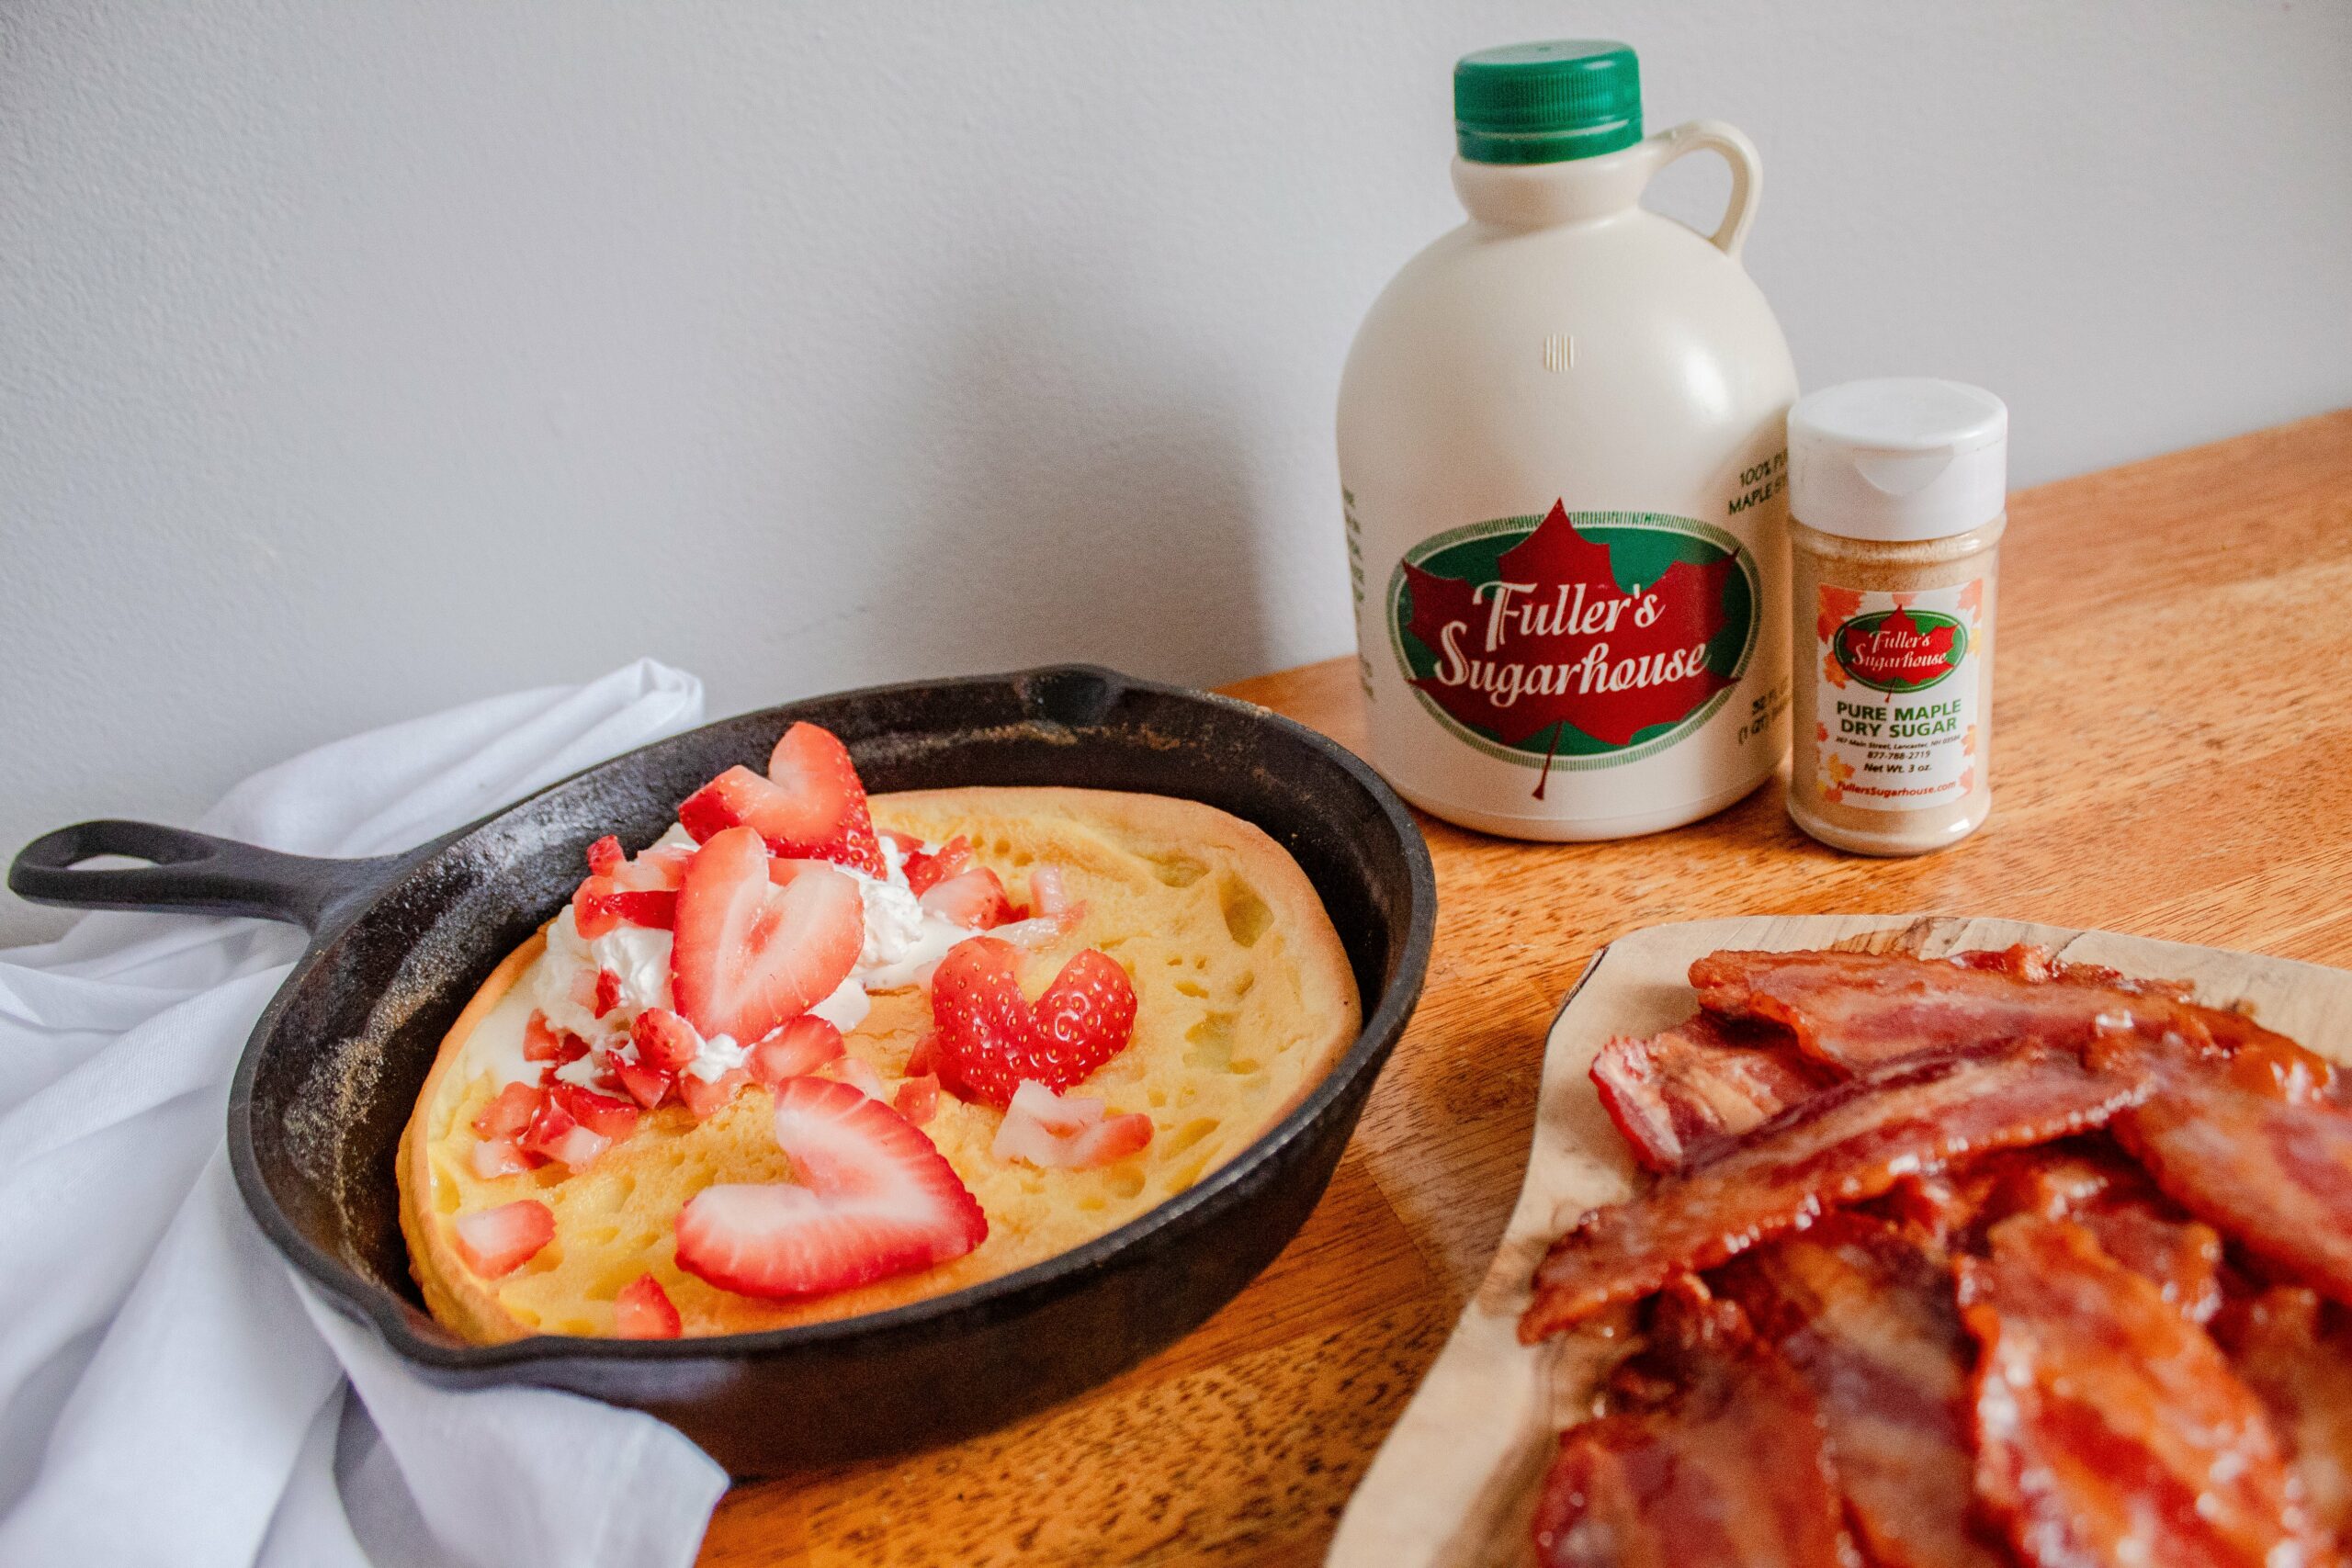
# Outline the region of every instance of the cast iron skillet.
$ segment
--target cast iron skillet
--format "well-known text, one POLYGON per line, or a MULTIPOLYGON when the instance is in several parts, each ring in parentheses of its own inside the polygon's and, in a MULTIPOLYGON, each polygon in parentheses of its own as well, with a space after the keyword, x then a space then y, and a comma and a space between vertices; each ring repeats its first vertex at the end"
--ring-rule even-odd
POLYGON ((25 847, 9 871, 9 887, 32 900, 89 908, 205 911, 293 921, 311 932, 311 945, 250 1037, 231 1089, 227 1136, 237 1182, 262 1229, 323 1294, 432 1380, 453 1387, 540 1383, 650 1411, 677 1426, 736 1474, 757 1474, 953 1440, 1062 1400, 1122 1371, 1201 1324, 1276 1256, 1316 1204, 1419 996, 1430 947, 1436 896, 1425 843, 1404 806, 1363 762, 1319 735, 1249 705, 1078 666, 900 685, 809 700, 718 723, 614 760, 414 852, 363 861, 301 858, 156 825, 99 820, 58 830, 25 847), (582 874, 584 846, 608 831, 637 848, 661 834, 684 795, 733 762, 760 769, 781 729, 802 718, 839 733, 874 792, 962 784, 1067 784, 1188 795, 1254 821, 1292 852, 1319 893, 1347 951, 1366 1012, 1363 1032, 1308 1098, 1262 1138, 1188 1191, 1093 1243, 1001 1279, 878 1314, 758 1334, 662 1342, 538 1337, 492 1348, 464 1344, 423 1312, 397 1224, 394 1149, 445 1031, 493 966, 563 904, 582 874), (107 852, 154 861, 138 869, 74 869, 107 852))

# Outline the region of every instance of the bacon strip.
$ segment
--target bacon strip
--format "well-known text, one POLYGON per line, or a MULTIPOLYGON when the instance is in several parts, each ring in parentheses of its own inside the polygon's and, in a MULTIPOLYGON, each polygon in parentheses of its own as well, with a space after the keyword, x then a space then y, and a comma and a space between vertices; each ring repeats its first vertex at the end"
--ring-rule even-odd
POLYGON ((1817 1060, 1849 1071, 1925 1051, 2002 1040, 2026 1040, 2078 1050, 2098 1036, 2131 1034, 2153 1041, 2174 1036, 2188 1046, 2232 1052, 2255 1043, 2302 1055, 2324 1079, 2330 1074, 2324 1063, 2242 1014, 2188 1003, 2169 983, 2109 982, 2103 971, 2037 964, 1996 954, 1997 963, 1921 960, 1903 955, 1835 952, 1762 953, 1725 951, 1695 961, 1689 975, 1705 1010, 1719 1014, 1780 1024, 1792 1032, 1801 1049, 1817 1060))
POLYGON ((2302 1049, 2286 1041, 2286 1054, 2258 1043, 2230 1057, 2145 1047, 2131 1040, 2102 1040, 2091 1053, 2103 1066, 2148 1077, 2157 1092, 2117 1123, 2114 1132, 2165 1193, 2191 1213, 2211 1224, 2294 1282, 2310 1285, 2337 1302, 2352 1303, 2352 1114, 2304 1067, 2302 1049))
POLYGON ((1683 1163, 1693 1146, 1713 1136, 1742 1134, 1831 1081, 1830 1075, 1808 1061, 1780 1031, 1758 1032, 1702 1013, 1657 1035, 1614 1039, 1600 1053, 1589 1072, 1602 1104, 1639 1163, 1652 1171, 1669 1170, 1683 1163))
POLYGON ((2352 1345, 2324 1321, 2325 1308, 2314 1292, 2281 1286, 2267 1292, 2226 1318, 2233 1366, 2268 1409, 2276 1433, 2290 1450, 2311 1512, 2318 1526, 2334 1533, 2339 1545, 2352 1544, 2352 1345))
POLYGON ((1958 1318, 1950 1269, 1885 1223, 1843 1213, 1732 1262, 1718 1275, 1719 1287, 1741 1303, 1757 1328, 1804 1378, 1821 1406, 1850 1520, 1871 1562, 1882 1568, 1999 1568, 2007 1557, 1971 1528, 1973 1454, 1967 1400, 1969 1342, 1958 1318))
POLYGON ((2051 1568, 2097 1563, 2204 1564, 2282 1568, 2312 1562, 2320 1547, 2263 1408, 2206 1335, 2162 1300, 2155 1287, 2109 1258, 2081 1225, 2027 1214, 1995 1226, 1988 1258, 1964 1258, 1958 1263, 1961 1314, 1982 1350, 1974 1382, 1978 1493, 2006 1523, 2012 1545, 2027 1562, 2051 1568))
POLYGON ((1570 1428, 1545 1481, 1533 1526, 1536 1560, 1544 1568, 1833 1568, 1856 1562, 1843 1529, 1819 1411, 1808 1385, 1781 1358, 1747 1333, 1736 1306, 1709 1300, 1696 1285, 1661 1300, 1655 1332, 1658 1342, 1634 1374, 1659 1379, 1667 1393, 1657 1402, 1570 1428))
POLYGON ((1739 1137, 1710 1144, 1689 1165, 1660 1176, 1648 1191, 1624 1202, 1591 1211, 1553 1245, 1536 1273, 1534 1295, 1518 1327, 1522 1341, 1538 1342, 1611 1303, 1648 1295, 1677 1272, 1711 1269, 1756 1244, 1808 1224, 1828 1207, 1855 1202, 1884 1193, 1897 1178, 1967 1155, 2042 1142, 2096 1126, 2145 1095, 2145 1086, 2127 1070, 2088 1066, 2074 1053, 2025 1046, 1949 1050, 1882 1064, 1800 1102, 1739 1137))

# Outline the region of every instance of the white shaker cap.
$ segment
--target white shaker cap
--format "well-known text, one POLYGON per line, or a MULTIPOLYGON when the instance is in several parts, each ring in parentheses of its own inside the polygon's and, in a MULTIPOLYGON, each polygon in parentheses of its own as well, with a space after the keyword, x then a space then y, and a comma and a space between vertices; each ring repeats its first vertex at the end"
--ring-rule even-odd
POLYGON ((1894 378, 1850 381, 1812 393, 1798 400, 1789 414, 1790 513, 1797 521, 1818 531, 1855 539, 1883 542, 1916 542, 1968 533, 2006 511, 2007 412, 2000 398, 1973 386, 1933 378, 1894 378))

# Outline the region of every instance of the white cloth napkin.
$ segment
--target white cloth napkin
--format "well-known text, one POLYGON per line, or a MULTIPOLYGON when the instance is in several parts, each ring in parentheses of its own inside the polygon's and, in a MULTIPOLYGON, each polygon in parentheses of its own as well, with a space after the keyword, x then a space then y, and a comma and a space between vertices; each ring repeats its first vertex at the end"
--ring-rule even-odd
MULTIPOLYGON (((648 1416, 542 1389, 452 1393, 423 1383, 363 1330, 301 1288, 244 1211, 227 1168, 223 1132, 228 1082, 247 1034, 304 943, 294 929, 237 919, 102 914, 86 917, 56 943, 0 953, 0 1565, 332 1568, 458 1562, 494 1568, 650 1568, 690 1563, 727 1477, 684 1437, 648 1416)), ((618 752, 688 728, 702 716, 702 689, 695 678, 645 660, 583 687, 545 689, 493 699, 334 743, 244 781, 198 826, 295 853, 367 856, 407 848, 618 752)))

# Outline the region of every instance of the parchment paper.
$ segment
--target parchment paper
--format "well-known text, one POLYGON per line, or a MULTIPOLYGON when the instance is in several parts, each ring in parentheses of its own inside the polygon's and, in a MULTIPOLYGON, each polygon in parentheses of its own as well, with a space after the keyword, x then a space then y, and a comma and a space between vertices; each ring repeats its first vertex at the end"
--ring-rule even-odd
POLYGON ((1532 1348, 1518 1343, 1514 1325, 1530 1297, 1530 1280, 1549 1242, 1590 1208, 1633 1192, 1638 1174, 1587 1076, 1595 1055, 1612 1037, 1655 1032, 1690 1015, 1697 1006, 1685 975, 1691 961, 1717 949, 1845 948, 1937 955, 2027 942, 2140 976, 2188 979, 2210 1005, 2250 1002, 2263 1021, 2336 1061, 2352 1065, 2352 973, 2219 949, 2006 920, 1951 917, 1825 916, 1747 918, 1651 927, 1610 944, 1589 966, 1550 1029, 1527 1177, 1495 1259, 1448 1341, 1351 1497, 1326 1561, 1334 1568, 1526 1568, 1532 1506, 1559 1430, 1580 1418, 1611 1357, 1592 1339, 1573 1335, 1532 1348))

